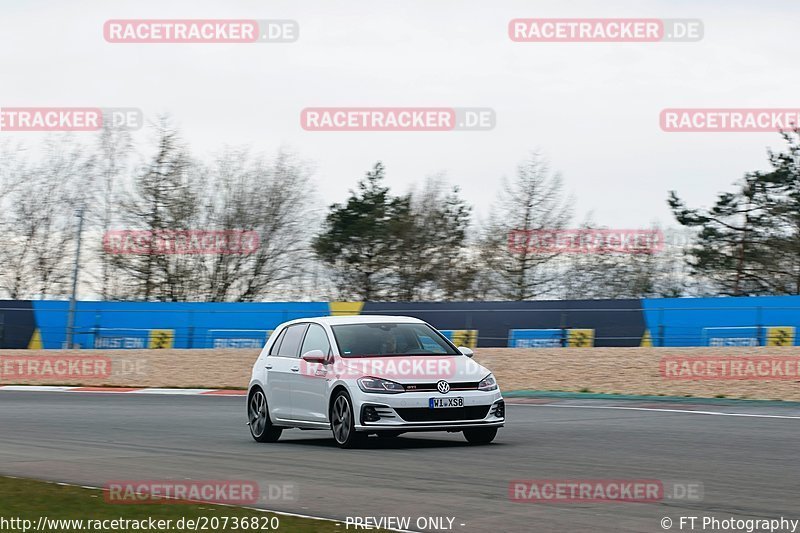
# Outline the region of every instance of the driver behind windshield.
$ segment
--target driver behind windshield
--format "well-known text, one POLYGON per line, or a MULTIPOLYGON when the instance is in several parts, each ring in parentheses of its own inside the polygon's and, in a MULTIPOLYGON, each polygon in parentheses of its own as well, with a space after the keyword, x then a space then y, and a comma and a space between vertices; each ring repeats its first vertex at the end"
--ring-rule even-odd
POLYGON ((394 354, 399 353, 397 349, 397 341, 396 337, 391 331, 385 334, 381 344, 381 354, 394 354))

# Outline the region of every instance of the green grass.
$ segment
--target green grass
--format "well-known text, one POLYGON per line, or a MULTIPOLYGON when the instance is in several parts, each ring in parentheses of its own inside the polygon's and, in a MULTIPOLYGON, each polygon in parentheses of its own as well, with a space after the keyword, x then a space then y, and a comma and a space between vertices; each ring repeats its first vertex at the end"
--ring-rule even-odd
MULTIPOLYGON (((52 483, 23 479, 0 477, 0 518, 9 519, 15 517, 32 521, 30 532, 35 528, 40 517, 51 519, 111 520, 116 519, 171 519, 173 526, 169 531, 181 531, 173 525, 181 518, 194 519, 201 517, 258 517, 259 529, 248 529, 259 533, 273 530, 262 528, 264 523, 269 523, 265 517, 277 517, 279 521, 278 531, 312 533, 345 532, 345 524, 332 521, 315 520, 272 514, 244 508, 205 504, 169 503, 143 504, 115 504, 107 503, 101 490, 59 485, 52 483)), ((227 529, 208 527, 207 532, 220 531, 234 531, 230 521, 227 529)), ((79 529, 58 528, 58 533, 70 533, 80 531, 79 529)), ((114 529, 115 533, 126 531, 144 531, 133 529, 114 529)))

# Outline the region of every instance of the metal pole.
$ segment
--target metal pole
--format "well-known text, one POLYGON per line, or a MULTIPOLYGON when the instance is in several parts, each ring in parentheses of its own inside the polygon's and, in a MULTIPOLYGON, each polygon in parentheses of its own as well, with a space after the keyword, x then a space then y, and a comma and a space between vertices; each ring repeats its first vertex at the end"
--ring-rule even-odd
POLYGON ((67 320, 66 337, 66 348, 70 349, 74 348, 73 337, 74 331, 76 300, 76 295, 79 272, 79 266, 81 247, 82 230, 84 218, 84 206, 80 206, 77 215, 79 220, 78 221, 76 252, 73 273, 71 296, 69 304, 69 308, 67 320))

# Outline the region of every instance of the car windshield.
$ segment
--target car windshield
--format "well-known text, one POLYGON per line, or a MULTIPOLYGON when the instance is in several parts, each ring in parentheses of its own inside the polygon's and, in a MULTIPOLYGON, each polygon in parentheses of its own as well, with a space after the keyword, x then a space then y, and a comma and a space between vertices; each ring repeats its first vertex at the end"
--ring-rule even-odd
POLYGON ((332 327, 340 354, 344 357, 365 357, 411 355, 460 355, 437 331, 426 324, 420 323, 364 323, 358 324, 337 325, 332 327))

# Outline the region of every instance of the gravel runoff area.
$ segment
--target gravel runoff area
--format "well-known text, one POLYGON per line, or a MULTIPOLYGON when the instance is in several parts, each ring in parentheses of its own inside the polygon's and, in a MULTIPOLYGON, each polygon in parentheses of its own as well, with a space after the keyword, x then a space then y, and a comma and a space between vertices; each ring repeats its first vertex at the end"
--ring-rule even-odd
MULTIPOLYGON (((620 394, 739 398, 800 401, 797 373, 800 347, 769 347, 737 348, 576 348, 530 349, 486 348, 476 350, 475 359, 492 370, 504 391, 519 390, 586 392, 620 394), (785 361, 795 374, 780 376, 780 368, 767 379, 677 379, 663 377, 661 368, 668 359, 674 361, 689 358, 712 358, 721 362, 740 357, 771 358, 775 361, 785 361)), ((207 350, 121 350, 113 351, 91 350, 10 350, 0 351, 0 384, 34 384, 139 387, 226 388, 246 388, 257 350, 243 349, 207 350), (86 372, 75 376, 41 375, 46 363, 43 359, 36 375, 28 361, 30 357, 45 357, 50 363, 76 356, 89 359, 91 363, 86 372)))

